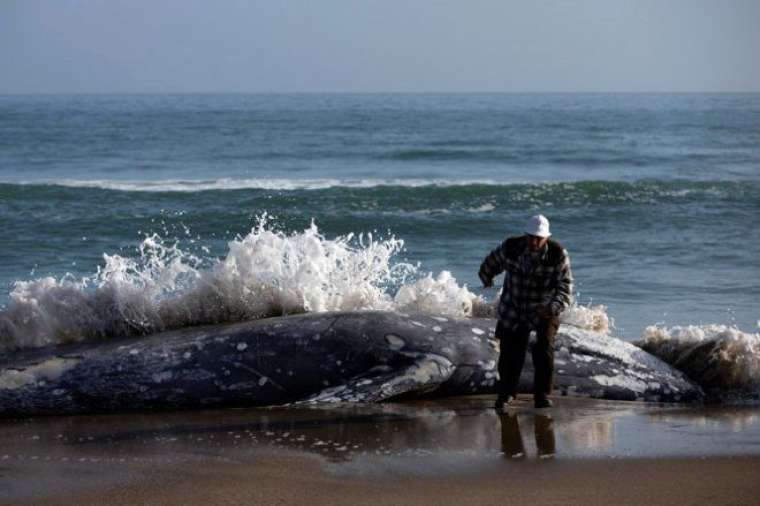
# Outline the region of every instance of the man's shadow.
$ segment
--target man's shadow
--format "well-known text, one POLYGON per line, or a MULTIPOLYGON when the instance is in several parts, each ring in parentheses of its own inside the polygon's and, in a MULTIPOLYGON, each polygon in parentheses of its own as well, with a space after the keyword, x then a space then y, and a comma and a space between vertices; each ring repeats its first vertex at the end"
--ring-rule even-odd
MULTIPOLYGON (((501 427, 501 434, 502 450, 505 458, 512 459, 526 458, 526 453, 520 428, 517 415, 513 413, 504 413, 499 416, 501 427)), ((556 453, 556 443, 553 425, 553 420, 550 415, 540 414, 534 414, 534 430, 538 458, 547 458, 554 457, 556 453)))

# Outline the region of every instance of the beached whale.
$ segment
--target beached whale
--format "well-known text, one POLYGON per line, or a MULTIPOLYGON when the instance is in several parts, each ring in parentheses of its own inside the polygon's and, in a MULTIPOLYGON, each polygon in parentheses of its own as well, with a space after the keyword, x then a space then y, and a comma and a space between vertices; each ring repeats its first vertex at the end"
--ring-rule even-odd
MULTIPOLYGON (((401 396, 456 395, 496 392, 498 343, 493 337, 493 319, 453 319, 422 314, 370 311, 355 312, 312 313, 231 324, 190 328, 151 335, 12 352, 0 357, 0 416, 22 416, 230 406, 260 406, 304 402, 377 402, 401 396)), ((678 371, 635 346, 605 335, 563 325, 557 338, 555 389, 557 393, 626 400, 688 401, 701 398, 701 390, 678 371)), ((533 372, 529 353, 521 381, 520 389, 530 392, 533 372)))

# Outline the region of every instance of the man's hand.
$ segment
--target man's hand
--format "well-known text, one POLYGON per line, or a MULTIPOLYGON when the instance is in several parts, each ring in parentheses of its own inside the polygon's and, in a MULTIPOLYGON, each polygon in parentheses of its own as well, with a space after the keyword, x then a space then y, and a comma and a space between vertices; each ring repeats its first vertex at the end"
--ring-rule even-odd
POLYGON ((492 278, 490 278, 481 270, 478 274, 479 277, 482 283, 484 288, 488 288, 492 286, 492 278))
POLYGON ((554 315, 550 308, 544 305, 539 305, 534 308, 535 315, 542 319, 548 319, 553 317, 554 315))

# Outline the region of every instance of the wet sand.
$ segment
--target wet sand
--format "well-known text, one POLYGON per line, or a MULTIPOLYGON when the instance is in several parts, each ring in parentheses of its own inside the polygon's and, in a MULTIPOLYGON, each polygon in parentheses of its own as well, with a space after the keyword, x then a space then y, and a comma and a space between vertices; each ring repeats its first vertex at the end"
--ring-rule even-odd
POLYGON ((751 407, 689 407, 560 398, 552 410, 532 410, 529 398, 500 417, 490 407, 490 396, 369 405, 282 408, 129 415, 67 417, 0 421, 0 504, 393 504, 530 503, 539 504, 705 504, 755 504, 760 496, 760 409, 751 407))

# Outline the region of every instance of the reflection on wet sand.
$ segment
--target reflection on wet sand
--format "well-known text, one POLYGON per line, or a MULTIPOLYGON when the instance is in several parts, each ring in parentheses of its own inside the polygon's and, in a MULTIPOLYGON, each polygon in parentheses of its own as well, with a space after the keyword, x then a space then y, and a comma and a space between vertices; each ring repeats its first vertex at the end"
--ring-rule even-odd
POLYGON ((666 412, 659 412, 650 414, 650 419, 654 422, 677 423, 685 421, 689 424, 696 425, 705 429, 719 428, 733 432, 739 432, 760 425, 760 411, 757 407, 744 405, 730 406, 713 405, 704 407, 698 414, 687 408, 670 410, 666 412))
POLYGON ((0 421, 0 466, 20 462, 54 462, 120 464, 133 461, 163 463, 217 459, 237 461, 264 458, 273 451, 292 451, 312 454, 340 466, 353 462, 369 463, 369 467, 384 459, 428 459, 424 462, 490 462, 501 457, 544 458, 555 455, 560 458, 622 456, 705 455, 735 455, 760 454, 760 417, 756 408, 719 411, 648 404, 560 398, 552 410, 535 411, 526 399, 500 418, 491 407, 492 397, 478 396, 430 401, 378 404, 353 404, 125 415, 60 417, 0 421))
MULTIPOLYGON (((501 425, 502 451, 505 458, 517 459, 526 457, 527 455, 517 415, 512 413, 504 413, 499 418, 501 425)), ((544 414, 534 414, 533 417, 534 436, 536 448, 536 455, 540 458, 547 458, 554 457, 556 453, 556 444, 552 416, 544 414)))
POLYGON ((556 451, 556 444, 553 427, 553 421, 551 417, 547 415, 535 415, 534 419, 535 437, 536 444, 539 457, 551 457, 555 455, 556 451))
POLYGON ((571 450, 585 450, 583 451, 596 450, 601 451, 615 447, 614 433, 615 421, 621 417, 622 413, 618 412, 608 415, 599 414, 591 419, 585 417, 563 423, 560 435, 562 439, 562 447, 571 450))

